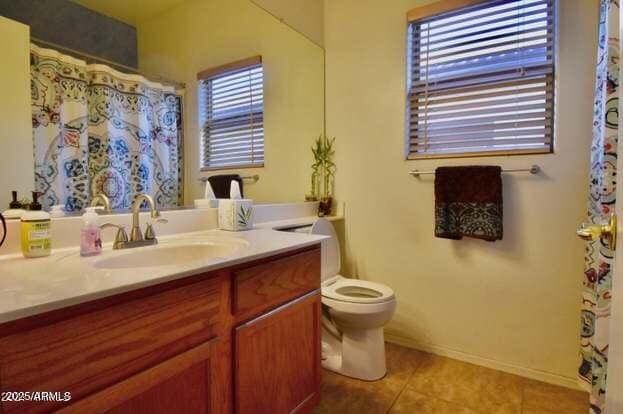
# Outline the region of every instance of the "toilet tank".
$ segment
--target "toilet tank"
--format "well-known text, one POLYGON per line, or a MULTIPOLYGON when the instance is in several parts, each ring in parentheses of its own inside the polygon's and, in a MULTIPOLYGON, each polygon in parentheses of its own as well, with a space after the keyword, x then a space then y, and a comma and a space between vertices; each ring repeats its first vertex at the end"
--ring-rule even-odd
POLYGON ((341 265, 341 260, 339 240, 332 224, 328 219, 320 218, 315 221, 313 225, 279 229, 281 231, 286 231, 329 236, 329 239, 326 239, 321 242, 321 280, 324 281, 336 276, 339 272, 341 265))
POLYGON ((322 240, 321 247, 321 277, 323 281, 331 278, 337 275, 340 272, 341 262, 339 241, 332 223, 328 220, 320 217, 311 227, 310 234, 329 236, 329 239, 322 240))

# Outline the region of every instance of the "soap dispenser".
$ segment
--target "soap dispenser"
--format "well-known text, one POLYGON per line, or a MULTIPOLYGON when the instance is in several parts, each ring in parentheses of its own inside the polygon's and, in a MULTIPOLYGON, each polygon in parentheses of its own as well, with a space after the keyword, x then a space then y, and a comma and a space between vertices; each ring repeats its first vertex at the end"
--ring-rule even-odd
POLYGON ((51 254, 51 216, 46 212, 42 211, 42 206, 38 201, 39 193, 33 191, 33 200, 29 207, 31 209, 23 214, 20 221, 21 237, 21 247, 24 257, 31 258, 47 256, 51 254))
POLYGON ((9 205, 8 209, 4 210, 3 215, 7 219, 20 219, 22 215, 26 213, 26 211, 23 207, 21 203, 17 199, 17 191, 13 190, 12 192, 12 200, 9 205))
POLYGON ((99 207, 87 207, 86 211, 83 215, 84 226, 81 230, 80 245, 80 252, 81 256, 91 256, 101 254, 102 249, 101 234, 101 229, 98 224, 98 215, 96 211, 99 207))

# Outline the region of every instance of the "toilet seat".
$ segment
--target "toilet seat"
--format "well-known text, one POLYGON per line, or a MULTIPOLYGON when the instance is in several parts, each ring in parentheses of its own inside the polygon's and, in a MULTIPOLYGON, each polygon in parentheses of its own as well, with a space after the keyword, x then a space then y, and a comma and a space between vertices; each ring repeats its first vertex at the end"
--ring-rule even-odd
POLYGON ((395 300, 394 291, 385 285, 373 282, 348 278, 338 275, 322 283, 321 296, 337 301, 362 304, 375 304, 387 302, 395 300))

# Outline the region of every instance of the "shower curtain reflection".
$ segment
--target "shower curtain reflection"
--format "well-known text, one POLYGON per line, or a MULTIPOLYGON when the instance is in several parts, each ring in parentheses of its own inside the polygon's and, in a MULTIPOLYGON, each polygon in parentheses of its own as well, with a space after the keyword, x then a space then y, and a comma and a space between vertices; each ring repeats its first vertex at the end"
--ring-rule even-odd
POLYGON ((88 65, 83 61, 50 49, 44 49, 31 44, 31 85, 33 134, 35 161, 35 184, 45 208, 61 203, 67 211, 79 211, 88 205, 93 194, 104 193, 110 198, 112 208, 121 211, 129 209, 135 196, 140 193, 147 193, 153 196, 159 208, 175 207, 182 204, 182 157, 181 99, 173 88, 149 81, 138 75, 124 74, 104 65, 88 65))

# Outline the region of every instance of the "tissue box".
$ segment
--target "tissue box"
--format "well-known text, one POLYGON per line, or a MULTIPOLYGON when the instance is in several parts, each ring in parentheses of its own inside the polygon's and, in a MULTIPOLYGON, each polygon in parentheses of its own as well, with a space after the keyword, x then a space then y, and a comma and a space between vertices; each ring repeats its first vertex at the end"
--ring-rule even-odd
POLYGON ((203 198, 205 199, 198 199, 194 200, 194 207, 197 209, 218 208, 219 200, 217 199, 207 199, 203 198))
POLYGON ((237 231, 251 229, 253 225, 253 200, 249 199, 220 199, 219 202, 218 221, 220 230, 237 231))

